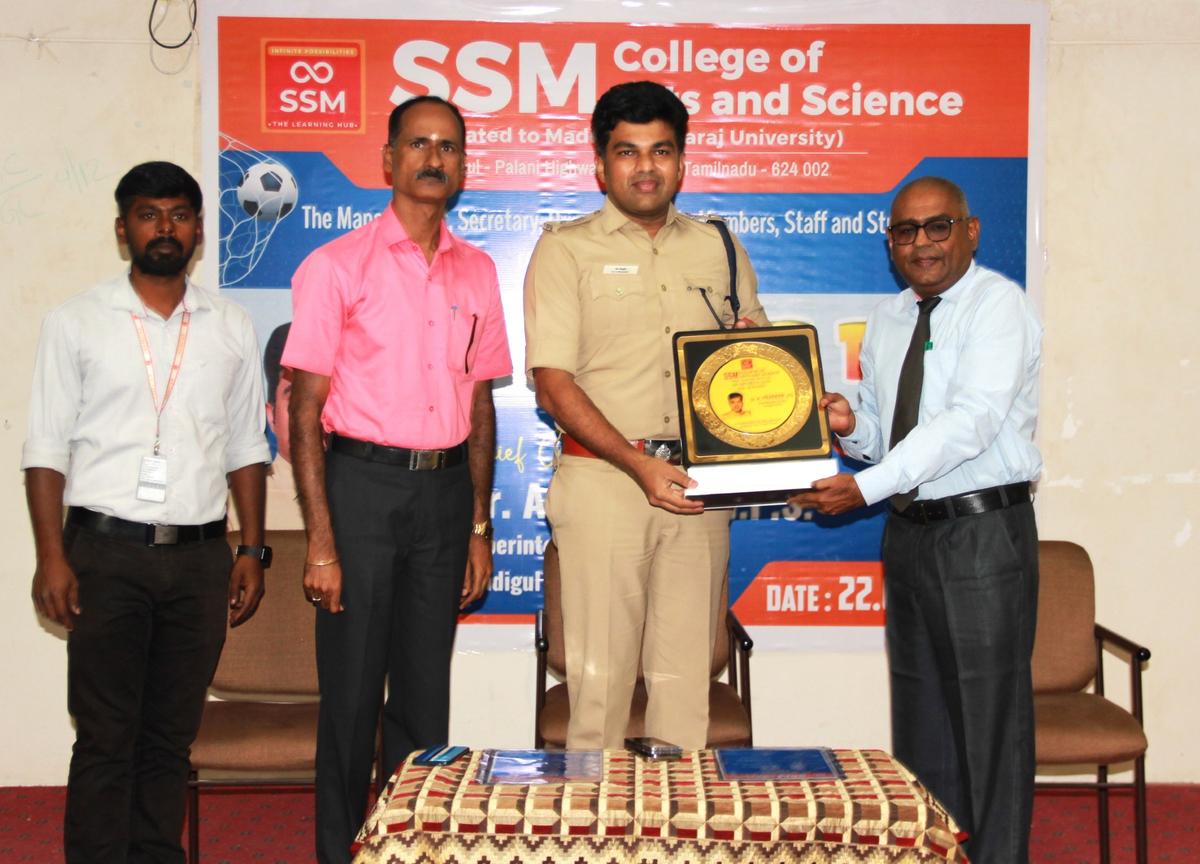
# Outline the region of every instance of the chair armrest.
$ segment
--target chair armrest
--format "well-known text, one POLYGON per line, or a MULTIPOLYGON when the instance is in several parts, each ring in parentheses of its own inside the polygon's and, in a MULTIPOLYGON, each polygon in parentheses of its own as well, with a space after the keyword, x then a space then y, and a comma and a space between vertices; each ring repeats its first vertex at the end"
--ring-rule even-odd
POLYGON ((729 632, 730 641, 729 674, 729 682, 736 692, 750 722, 749 746, 753 746, 752 725, 752 705, 750 679, 749 658, 753 645, 753 641, 732 610, 728 608, 725 622, 729 632))
POLYGON ((540 609, 536 612, 535 621, 535 635, 534 644, 536 655, 534 731, 534 748, 541 749, 545 743, 540 731, 540 720, 545 704, 546 694, 547 662, 549 645, 544 633, 544 610, 540 609))
POLYGON ((536 611, 535 620, 534 648, 540 654, 544 655, 548 653, 549 646, 548 641, 544 633, 544 609, 540 609, 536 611))
POLYGON ((732 610, 727 610, 727 625, 731 635, 736 642, 738 649, 747 652, 753 649, 753 641, 735 614, 732 610))
POLYGON ((1130 653, 1133 659, 1139 662, 1147 662, 1151 657, 1151 650, 1101 625, 1095 624, 1095 638, 1102 643, 1114 645, 1130 653))
POLYGON ((1096 647, 1096 661, 1095 692, 1101 696, 1105 695, 1104 685, 1103 654, 1105 645, 1115 646, 1129 653, 1131 712, 1139 724, 1143 726, 1142 683, 1142 665, 1151 658, 1151 653, 1149 649, 1098 624, 1094 624, 1094 632, 1096 647))

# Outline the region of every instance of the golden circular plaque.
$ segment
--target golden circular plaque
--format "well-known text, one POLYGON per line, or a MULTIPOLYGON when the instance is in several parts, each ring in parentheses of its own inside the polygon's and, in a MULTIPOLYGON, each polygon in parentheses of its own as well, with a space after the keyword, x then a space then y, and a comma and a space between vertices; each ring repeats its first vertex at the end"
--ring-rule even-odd
POLYGON ((692 403, 696 417, 706 430, 724 443, 740 448, 756 450, 772 447, 789 440, 804 426, 811 414, 814 402, 812 380, 800 362, 790 353, 772 344, 754 341, 734 342, 713 352, 702 363, 693 380, 692 403))

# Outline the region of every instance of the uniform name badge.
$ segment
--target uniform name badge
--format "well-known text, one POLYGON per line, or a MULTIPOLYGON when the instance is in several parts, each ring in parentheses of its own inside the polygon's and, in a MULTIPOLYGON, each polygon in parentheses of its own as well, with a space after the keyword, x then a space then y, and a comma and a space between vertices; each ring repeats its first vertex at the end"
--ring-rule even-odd
POLYGON ((684 467, 698 485, 685 491, 686 497, 702 499, 707 508, 784 503, 791 494, 811 487, 814 481, 838 473, 827 418, 817 406, 825 391, 816 329, 809 325, 785 326, 676 333, 673 340, 684 467))
POLYGON ((155 503, 164 503, 166 496, 167 472, 167 463, 165 458, 158 455, 142 456, 139 469, 136 496, 137 500, 155 503))

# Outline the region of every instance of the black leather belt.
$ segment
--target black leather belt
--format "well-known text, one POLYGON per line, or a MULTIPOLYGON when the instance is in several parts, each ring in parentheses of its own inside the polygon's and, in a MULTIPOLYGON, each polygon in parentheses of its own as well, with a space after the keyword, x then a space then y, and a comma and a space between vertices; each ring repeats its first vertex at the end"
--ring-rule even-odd
POLYGON ((933 500, 918 500, 913 502, 903 511, 892 510, 895 516, 922 524, 988 512, 1031 501, 1030 482, 1021 482, 933 500))
POLYGON ((117 539, 149 546, 186 544, 224 537, 226 533, 226 524, 224 519, 197 525, 166 525, 135 522, 104 514, 84 508, 71 506, 68 510, 67 524, 117 539))
POLYGON ((368 461, 400 466, 413 471, 438 470, 453 467, 463 463, 467 457, 467 444, 464 442, 454 447, 442 450, 423 450, 394 447, 353 439, 333 432, 330 441, 330 449, 339 453, 368 461))

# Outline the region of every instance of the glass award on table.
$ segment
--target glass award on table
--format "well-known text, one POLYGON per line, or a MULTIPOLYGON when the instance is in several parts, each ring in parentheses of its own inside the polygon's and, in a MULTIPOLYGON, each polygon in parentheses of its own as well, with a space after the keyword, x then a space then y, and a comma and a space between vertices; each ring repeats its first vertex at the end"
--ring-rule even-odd
POLYGON ((814 748, 721 748, 713 751, 720 779, 730 781, 808 780, 812 781, 845 779, 845 772, 829 748, 818 747, 814 748))
POLYGON ((503 750, 489 749, 482 752, 478 766, 476 782, 483 785, 534 785, 565 782, 591 782, 598 783, 603 779, 604 757, 603 751, 595 750, 554 751, 550 750, 503 750))
POLYGON ((810 488, 813 481, 838 473, 826 416, 817 406, 824 390, 816 330, 810 325, 787 326, 677 333, 674 342, 683 467, 698 485, 685 491, 686 497, 701 499, 708 508, 784 503, 790 494, 810 488))

